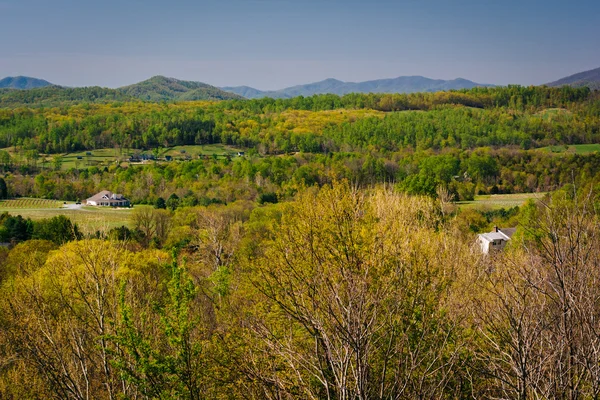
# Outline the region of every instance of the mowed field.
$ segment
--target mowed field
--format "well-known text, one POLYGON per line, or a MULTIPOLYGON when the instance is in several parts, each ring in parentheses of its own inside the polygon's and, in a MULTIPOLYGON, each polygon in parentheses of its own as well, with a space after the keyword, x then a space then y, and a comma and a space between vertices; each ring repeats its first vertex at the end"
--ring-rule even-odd
POLYGON ((170 155, 175 159, 181 158, 187 155, 196 158, 199 156, 235 156, 239 152, 244 150, 235 147, 218 144, 211 144, 209 145, 199 145, 177 146, 170 148, 163 149, 160 156, 170 155))
POLYGON ((470 208, 489 209, 489 210, 505 208, 511 208, 517 206, 521 206, 530 199, 534 199, 538 200, 543 198, 546 194, 544 191, 539 193, 530 193, 508 194, 486 195, 475 196, 475 200, 471 201, 465 201, 456 203, 461 208, 470 208))
POLYGON ((600 151, 600 144, 578 144, 580 145, 558 146, 550 146, 539 149, 541 150, 555 154, 588 154, 600 151))
POLYGON ((118 149, 98 149, 96 150, 87 151, 76 153, 70 153, 61 155, 62 157, 62 169, 67 170, 73 168, 79 169, 94 166, 100 167, 109 166, 110 164, 114 164, 118 161, 127 159, 129 157, 124 153, 120 155, 118 149))
MULTIPOLYGON (((68 203, 65 206, 61 201, 38 199, 15 199, 8 200, 0 201, 0 213, 7 212, 12 215, 18 215, 35 220, 50 218, 59 215, 64 215, 68 217, 79 226, 80 230, 84 233, 93 233, 97 231, 107 231, 114 227, 125 226, 131 227, 131 215, 134 208, 122 209, 116 209, 105 207, 98 207, 84 206, 77 209, 64 207, 74 207, 74 203, 68 203)), ((135 208, 146 207, 150 207, 148 206, 139 205, 135 208)))

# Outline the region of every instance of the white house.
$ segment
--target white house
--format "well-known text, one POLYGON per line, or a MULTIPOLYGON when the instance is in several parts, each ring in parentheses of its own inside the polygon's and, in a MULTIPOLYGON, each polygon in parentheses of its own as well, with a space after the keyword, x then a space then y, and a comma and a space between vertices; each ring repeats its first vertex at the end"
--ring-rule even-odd
POLYGON ((122 207, 129 207, 130 203, 122 194, 116 194, 111 192, 107 190, 104 190, 86 200, 86 205, 97 206, 122 207))
POLYGON ((482 253, 487 254, 493 251, 502 250, 506 245, 516 231, 516 228, 502 228, 494 227, 494 230, 492 232, 480 234, 478 236, 478 242, 481 248, 482 253))

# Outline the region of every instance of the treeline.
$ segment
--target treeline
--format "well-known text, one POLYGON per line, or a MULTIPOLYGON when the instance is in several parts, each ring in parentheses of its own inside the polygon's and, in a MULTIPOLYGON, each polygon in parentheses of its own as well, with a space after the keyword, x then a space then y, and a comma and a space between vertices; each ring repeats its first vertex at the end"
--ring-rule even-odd
MULTIPOLYGON (((154 244, 133 242, 124 237, 75 241, 60 246, 40 239, 21 243, 0 257, 3 272, 0 291, 0 353, 4 362, 0 371, 0 392, 3 398, 141 398, 218 399, 493 398, 594 398, 599 395, 597 346, 600 316, 597 300, 599 277, 597 194, 590 186, 561 190, 538 205, 531 203, 518 212, 519 228, 506 252, 485 258, 479 254, 473 238, 460 227, 460 220, 444 213, 442 204, 426 197, 408 196, 383 187, 363 191, 341 181, 321 188, 302 188, 295 201, 259 207, 240 203, 176 210, 163 250, 147 249, 154 244)), ((138 224, 170 211, 146 208, 148 214, 134 216, 138 224)))
POLYGON ((19 215, 13 216, 5 212, 0 215, 0 242, 10 245, 12 245, 33 239, 45 240, 53 242, 57 244, 63 244, 69 241, 80 239, 82 236, 77 225, 72 223, 69 218, 63 215, 59 215, 49 219, 43 219, 38 221, 34 221, 29 218, 26 219, 19 215))
POLYGON ((32 107, 36 108, 40 107, 65 106, 84 102, 89 103, 106 103, 118 101, 136 101, 136 98, 117 90, 99 87, 70 88, 52 85, 47 87, 24 90, 6 89, 0 89, 0 107, 6 107, 10 108, 19 107, 32 107))
POLYGON ((281 100, 263 99, 245 101, 235 100, 215 103, 197 102, 166 104, 132 102, 105 104, 83 104, 56 108, 0 110, 0 147, 12 146, 41 153, 61 153, 100 148, 147 149, 166 146, 219 143, 254 149, 265 154, 278 154, 292 151, 315 152, 345 151, 349 149, 385 151, 438 149, 448 147, 471 149, 476 147, 513 145, 527 148, 558 144, 593 143, 600 141, 600 98, 586 88, 511 87, 504 88, 478 88, 464 91, 389 95, 353 94, 344 96, 326 95, 281 100))

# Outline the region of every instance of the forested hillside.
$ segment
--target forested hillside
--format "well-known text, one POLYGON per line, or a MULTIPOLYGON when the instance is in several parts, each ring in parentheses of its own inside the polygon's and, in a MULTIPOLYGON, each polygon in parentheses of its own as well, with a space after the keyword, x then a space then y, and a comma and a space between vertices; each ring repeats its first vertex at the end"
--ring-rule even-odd
MULTIPOLYGON (((0 110, 0 146, 7 148, 5 167, 23 172, 40 167, 40 160, 75 151, 114 148, 123 153, 184 145, 224 144, 246 149, 249 157, 233 159, 191 160, 187 164, 144 166, 140 172, 156 168, 159 174, 168 169, 177 176, 184 170, 194 170, 196 175, 254 180, 258 171, 280 190, 295 176, 309 183, 330 182, 332 177, 345 178, 363 183, 394 182, 406 192, 433 195, 440 184, 449 186, 456 199, 467 200, 479 193, 504 193, 553 190, 572 175, 599 173, 595 154, 555 154, 540 147, 600 143, 600 98, 586 88, 480 88, 467 91, 404 95, 349 95, 341 97, 330 95, 291 99, 160 104, 129 102, 101 105, 87 104, 58 108, 0 110)), ((108 171, 97 170, 94 174, 106 174, 112 178, 101 183, 131 196, 138 202, 149 202, 166 193, 154 193, 147 185, 139 191, 121 186, 118 176, 127 175, 127 185, 135 185, 140 174, 132 173, 135 167, 108 171)), ((99 183, 77 188, 73 179, 66 179, 59 192, 43 190, 38 186, 18 185, 12 194, 23 196, 32 195, 71 199, 84 198, 101 187, 99 183)), ((50 183, 67 173, 77 178, 79 171, 43 172, 50 183)), ((16 175, 9 180, 33 179, 16 175)), ((165 184, 176 187, 168 178, 165 184)), ((191 186, 182 182, 182 188, 191 186)))
POLYGON ((52 107, 84 103, 106 103, 120 101, 130 101, 137 100, 132 97, 126 95, 116 90, 97 87, 75 88, 68 88, 57 86, 46 86, 48 87, 37 88, 26 90, 20 90, 0 89, 0 107, 5 108, 31 107, 35 108, 52 107))
POLYGON ((600 67, 595 69, 578 73, 569 76, 550 83, 547 85, 553 87, 558 87, 562 86, 567 85, 574 87, 588 87, 591 89, 600 89, 600 67))
POLYGON ((169 101, 178 100, 182 101, 203 100, 219 100, 240 99, 241 97, 221 90, 213 86, 199 82, 183 81, 172 78, 168 78, 161 76, 156 76, 145 81, 132 85, 117 89, 126 95, 148 101, 169 101))

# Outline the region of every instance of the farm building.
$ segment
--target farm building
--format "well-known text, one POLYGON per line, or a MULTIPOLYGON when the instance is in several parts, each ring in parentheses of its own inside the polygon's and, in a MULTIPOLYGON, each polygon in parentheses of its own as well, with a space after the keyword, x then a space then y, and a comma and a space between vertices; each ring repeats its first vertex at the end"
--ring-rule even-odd
POLYGON ((478 242, 481 248, 482 253, 488 254, 492 251, 496 251, 501 250, 504 248, 515 232, 517 228, 502 228, 494 227, 494 229, 492 232, 480 234, 478 236, 478 242))
POLYGON ((107 190, 104 190, 86 200, 86 205, 98 206, 121 207, 129 207, 131 202, 122 195, 113 193, 107 190))

